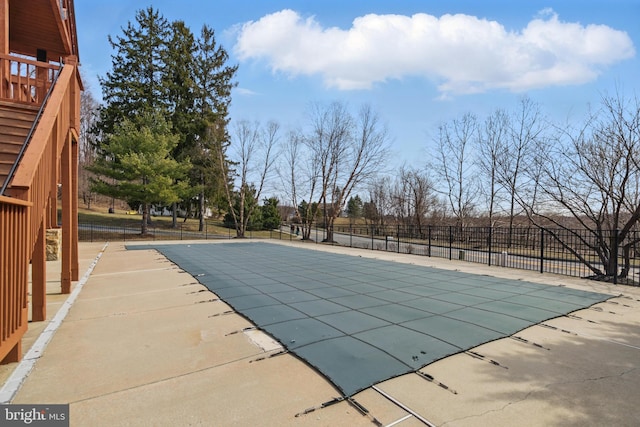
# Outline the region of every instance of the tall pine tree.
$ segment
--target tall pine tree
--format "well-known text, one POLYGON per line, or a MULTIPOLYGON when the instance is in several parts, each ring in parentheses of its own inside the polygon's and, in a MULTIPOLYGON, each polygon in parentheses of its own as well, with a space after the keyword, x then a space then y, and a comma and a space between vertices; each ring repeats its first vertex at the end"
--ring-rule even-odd
MULTIPOLYGON (((169 114, 174 130, 179 136, 179 140, 172 154, 178 160, 187 160, 192 153, 194 143, 197 139, 197 130, 195 104, 196 88, 194 80, 196 47, 195 39, 193 34, 183 21, 176 21, 171 24, 171 35, 167 42, 167 50, 164 81, 167 89, 169 105, 169 114)), ((186 199, 183 203, 189 205, 191 198, 200 192, 197 185, 191 185, 188 193, 184 195, 186 199)), ((173 216, 172 227, 177 228, 177 202, 172 205, 173 216)), ((189 177, 190 181, 194 180, 189 177)))
POLYGON ((216 42, 214 30, 204 24, 197 42, 197 49, 195 58, 194 77, 196 91, 195 104, 197 115, 198 132, 196 142, 192 149, 194 163, 193 184, 198 184, 200 191, 198 198, 200 225, 201 232, 204 226, 203 222, 207 200, 218 201, 225 197, 222 190, 225 180, 231 180, 227 165, 226 152, 230 139, 227 129, 229 121, 229 106, 231 102, 231 91, 237 84, 234 79, 238 67, 227 65, 229 58, 225 49, 216 42), (223 152, 223 156, 218 155, 223 152))
POLYGON ((135 22, 129 22, 122 35, 114 38, 109 35, 109 42, 114 52, 111 57, 112 69, 104 78, 100 78, 104 103, 101 113, 99 128, 106 135, 112 134, 116 126, 126 118, 134 122, 146 113, 154 113, 168 114, 169 110, 168 92, 165 81, 167 42, 170 26, 167 20, 152 7, 136 12, 135 22))

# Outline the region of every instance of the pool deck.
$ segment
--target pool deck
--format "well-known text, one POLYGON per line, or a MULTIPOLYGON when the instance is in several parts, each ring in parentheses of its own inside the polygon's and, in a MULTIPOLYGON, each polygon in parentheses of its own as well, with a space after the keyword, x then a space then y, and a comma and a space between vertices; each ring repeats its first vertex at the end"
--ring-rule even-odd
MULTIPOLYGON (((71 426, 171 426, 194 425, 219 426, 338 426, 379 425, 416 426, 537 426, 640 425, 640 410, 636 407, 640 392, 640 288, 611 285, 562 276, 409 255, 282 241, 269 241, 274 244, 302 245, 306 248, 441 268, 607 293, 618 297, 583 310, 525 329, 512 338, 503 338, 436 362, 422 369, 423 376, 413 373, 387 380, 353 396, 353 402, 345 401, 319 408, 341 394, 310 366, 291 354, 276 355, 282 348, 259 331, 242 331, 252 324, 163 257, 153 250, 127 251, 122 243, 80 244, 80 274, 96 264, 76 293, 77 298, 43 352, 33 352, 33 369, 24 377, 25 363, 0 366, 0 397, 4 402, 42 404, 69 403, 71 426)), ((28 353, 42 332, 53 324, 68 295, 60 295, 59 262, 48 262, 48 321, 32 323, 23 341, 23 352, 28 353)), ((207 244, 235 244, 227 241, 207 244)))

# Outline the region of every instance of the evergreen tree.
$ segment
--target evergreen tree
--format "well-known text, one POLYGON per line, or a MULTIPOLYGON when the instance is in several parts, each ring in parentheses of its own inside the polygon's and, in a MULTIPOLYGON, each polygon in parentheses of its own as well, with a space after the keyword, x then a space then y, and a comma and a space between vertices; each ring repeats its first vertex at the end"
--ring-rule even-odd
MULTIPOLYGON (((240 216, 240 210, 243 209, 243 217, 247 218, 246 223, 246 230, 259 230, 263 228, 262 215, 262 209, 256 209, 257 203, 255 196, 256 192, 255 186, 249 185, 244 191, 245 199, 243 203, 241 199, 241 192, 237 191, 231 195, 234 201, 233 206, 234 212, 228 211, 224 218, 224 226, 231 228, 235 228, 237 232, 240 225, 234 217, 234 213, 236 218, 240 216)), ((243 233, 237 233, 238 237, 245 237, 243 233)))
POLYGON ((378 210, 374 202, 364 202, 362 212, 363 216, 366 220, 370 221, 371 224, 375 224, 379 221, 380 217, 378 210))
MULTIPOLYGON (((127 119, 134 122, 148 112, 167 114, 169 108, 165 74, 167 51, 167 42, 170 26, 167 20, 152 7, 136 12, 135 22, 129 22, 122 35, 114 38, 109 35, 109 42, 114 52, 111 57, 113 69, 100 79, 105 106, 101 111, 99 128, 105 136, 112 134, 117 125, 127 119)), ((103 143, 109 143, 108 138, 103 138, 103 143)))
POLYGON ((306 200, 302 200, 298 206, 298 214, 300 220, 304 225, 312 218, 316 218, 321 212, 320 205, 316 202, 309 204, 306 200))
POLYGON ((167 205, 179 200, 188 185, 184 179, 190 165, 186 162, 179 163, 170 156, 180 138, 171 132, 170 126, 160 114, 145 113, 137 118, 136 122, 126 119, 115 127, 114 133, 110 135, 108 149, 105 156, 97 158, 95 163, 87 169, 99 176, 92 179, 92 188, 102 194, 139 203, 142 209, 142 217, 141 234, 146 235, 150 204, 167 205))
POLYGON ((267 199, 264 199, 262 209, 262 223, 263 229, 268 230, 276 229, 280 227, 282 221, 280 213, 278 207, 279 201, 276 197, 272 197, 267 199))
POLYGON ((195 58, 197 48, 194 36, 190 29, 181 21, 176 21, 171 24, 172 34, 167 43, 165 74, 163 79, 167 90, 169 112, 174 131, 179 134, 179 140, 174 154, 177 158, 195 144, 197 131, 195 120, 196 116, 196 101, 197 91, 195 79, 195 58))
POLYGON ((227 127, 229 122, 228 109, 231 102, 231 91, 237 84, 234 79, 238 67, 227 65, 229 57, 225 49, 217 44, 214 30, 205 25, 202 29, 199 37, 196 42, 197 47, 194 59, 195 105, 196 116, 197 136, 194 144, 190 151, 191 157, 194 161, 194 169, 191 176, 193 186, 201 189, 198 197, 200 224, 200 230, 202 231, 206 200, 219 201, 225 198, 223 189, 225 180, 228 182, 232 180, 232 166, 225 155, 230 139, 227 127))
MULTIPOLYGON (((182 21, 176 21, 171 24, 172 34, 167 43, 164 83, 167 89, 168 97, 169 116, 172 123, 174 131, 179 137, 178 143, 172 153, 173 157, 180 161, 194 154, 192 150, 197 139, 197 132, 195 104, 196 88, 194 78, 195 56, 197 47, 193 33, 182 21)), ((191 198, 199 193, 197 185, 193 185, 193 179, 189 193, 184 195, 189 204, 191 198)), ((173 218, 172 227, 177 228, 177 203, 173 203, 172 208, 173 218)))
POLYGON ((362 217, 363 207, 363 203, 359 195, 350 198, 347 203, 347 215, 352 221, 361 217, 362 217))

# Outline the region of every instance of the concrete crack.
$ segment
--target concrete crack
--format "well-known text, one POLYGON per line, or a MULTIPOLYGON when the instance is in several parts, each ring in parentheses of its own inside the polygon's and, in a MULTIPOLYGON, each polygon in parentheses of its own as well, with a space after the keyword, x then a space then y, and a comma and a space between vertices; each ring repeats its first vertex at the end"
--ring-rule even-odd
POLYGON ((514 401, 508 402, 500 408, 492 409, 483 412, 479 414, 475 414, 463 417, 457 418, 444 422, 441 426, 443 427, 449 425, 449 423, 455 422, 463 420, 475 418, 482 417, 490 413, 499 412, 503 411, 510 406, 520 403, 528 399, 531 394, 535 392, 533 389, 532 391, 528 392, 525 396, 520 399, 514 401))
POLYGON ((554 386, 561 385, 586 383, 588 382, 605 380, 612 378, 621 378, 637 370, 637 367, 633 367, 629 369, 614 375, 607 375, 591 378, 586 378, 578 380, 568 381, 554 382, 546 384, 541 388, 529 392, 520 399, 508 402, 501 407, 488 410, 478 414, 474 414, 449 420, 440 425, 443 427, 455 422, 475 418, 479 418, 491 413, 495 413, 503 411, 510 406, 526 401, 532 394, 540 391, 543 389, 548 389, 554 386))
POLYGON ((168 381, 216 369, 227 365, 244 361, 248 361, 265 352, 259 352, 246 356, 240 357, 235 359, 204 367, 194 370, 160 378, 144 383, 136 384, 120 389, 111 391, 103 394, 91 396, 84 398, 68 402, 69 404, 73 404, 98 399, 107 396, 114 395, 133 390, 168 381))

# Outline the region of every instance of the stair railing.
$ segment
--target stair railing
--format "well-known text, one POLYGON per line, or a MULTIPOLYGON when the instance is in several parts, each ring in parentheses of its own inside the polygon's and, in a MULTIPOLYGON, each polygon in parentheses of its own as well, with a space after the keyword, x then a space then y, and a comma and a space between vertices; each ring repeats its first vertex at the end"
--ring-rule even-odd
POLYGON ((54 71, 54 76, 41 104, 37 114, 25 139, 18 153, 16 160, 12 166, 0 190, 0 195, 4 195, 9 183, 13 176, 30 141, 34 131, 41 117, 47 102, 54 88, 61 71, 64 65, 61 60, 61 65, 58 69, 54 71))

